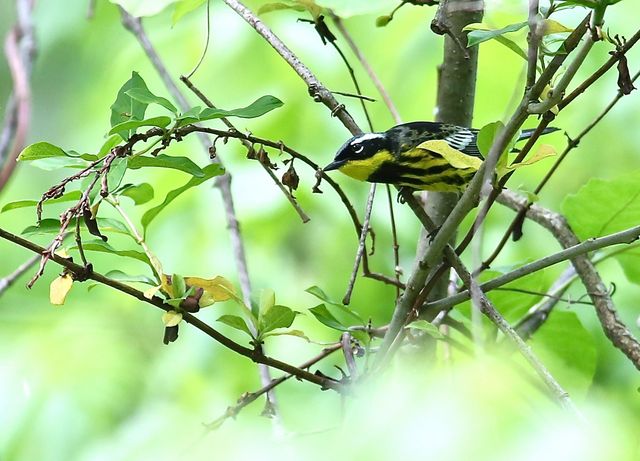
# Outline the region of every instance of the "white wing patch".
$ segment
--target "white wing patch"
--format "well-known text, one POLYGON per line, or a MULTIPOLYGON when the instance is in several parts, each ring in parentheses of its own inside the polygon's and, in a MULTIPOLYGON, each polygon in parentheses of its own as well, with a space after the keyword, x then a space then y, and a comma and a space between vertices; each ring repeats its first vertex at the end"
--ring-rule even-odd
POLYGON ((472 145, 475 141, 475 134, 471 130, 465 129, 461 129, 443 139, 453 148, 460 151, 464 151, 468 146, 472 145))

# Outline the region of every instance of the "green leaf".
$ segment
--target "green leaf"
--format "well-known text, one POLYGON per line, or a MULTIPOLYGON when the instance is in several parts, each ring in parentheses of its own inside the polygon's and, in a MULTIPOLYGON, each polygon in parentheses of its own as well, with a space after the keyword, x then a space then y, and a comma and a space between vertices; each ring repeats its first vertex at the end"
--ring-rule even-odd
POLYGON ((272 289, 266 288, 260 292, 259 310, 258 310, 260 317, 267 311, 273 307, 275 303, 275 293, 272 289))
POLYGON ((206 175, 200 167, 187 157, 164 155, 166 154, 161 154, 155 157, 147 156, 141 156, 133 157, 128 159, 128 167, 131 169, 137 169, 145 167, 166 168, 179 170, 189 174, 195 177, 202 178, 206 175))
POLYGON ((308 342, 310 342, 310 339, 306 336, 304 332, 300 330, 293 329, 291 330, 277 331, 273 331, 262 335, 262 338, 266 338, 272 336, 293 336, 301 338, 307 341, 308 342))
MULTIPOLYGON (((71 191, 64 194, 60 197, 55 199, 51 199, 43 202, 43 206, 64 202, 75 201, 80 199, 83 194, 79 191, 71 191)), ((34 207, 38 204, 38 200, 21 200, 8 203, 1 208, 0 213, 16 209, 28 207, 34 207)))
POLYGON ((316 286, 312 286, 305 291, 323 301, 331 306, 331 311, 334 316, 345 317, 342 322, 345 323, 363 325, 365 322, 359 314, 341 303, 331 300, 322 289, 316 286))
POLYGON ((217 319, 217 321, 225 324, 233 328, 248 334, 252 339, 253 337, 244 319, 238 316, 232 315, 223 315, 217 319))
POLYGON ((346 18, 359 15, 374 14, 393 9, 399 2, 396 0, 351 0, 347 1, 343 0, 315 0, 315 3, 320 7, 330 9, 333 13, 342 18, 346 18))
MULTIPOLYGON (((110 123, 111 127, 132 120, 143 120, 148 104, 136 100, 129 96, 126 92, 132 89, 140 88, 148 90, 146 84, 140 75, 136 72, 132 72, 132 76, 119 90, 115 101, 111 106, 111 112, 110 123)), ((127 129, 118 133, 124 140, 128 140, 133 131, 127 129)), ((133 14, 123 4, 122 6, 134 16, 139 17, 140 15, 133 14)))
POLYGON ((125 121, 114 126, 108 133, 110 135, 119 134, 123 132, 134 132, 138 128, 146 126, 156 127, 164 129, 171 123, 172 119, 167 116, 159 116, 141 120, 131 120, 125 121))
MULTIPOLYGON (((30 226, 22 231, 22 235, 28 236, 37 235, 57 234, 60 229, 60 222, 56 219, 48 219, 50 218, 42 220, 39 226, 30 226)), ((104 232, 111 232, 126 235, 133 238, 125 224, 117 220, 109 218, 98 218, 97 221, 99 229, 104 232)), ((74 218, 67 229, 75 229, 76 220, 74 218)), ((81 226, 84 226, 84 220, 81 218, 81 226)))
POLYGON ((524 59, 527 60, 527 53, 518 45, 510 39, 504 36, 504 34, 517 31, 528 25, 526 21, 520 23, 512 24, 500 29, 491 29, 490 27, 480 23, 468 24, 463 30, 470 31, 467 36, 467 46, 470 47, 489 40, 494 39, 505 46, 506 46, 524 59))
POLYGON ((417 320, 410 323, 406 328, 412 328, 417 329, 423 331, 435 339, 444 339, 444 336, 435 325, 426 321, 421 319, 422 320, 417 320))
POLYGON ((562 209, 572 229, 581 240, 593 237, 598 237, 636 226, 640 223, 640 170, 609 180, 593 178, 576 193, 566 197, 562 205, 562 209))
POLYGON ((153 286, 157 285, 157 281, 150 277, 145 275, 131 275, 126 273, 119 270, 111 270, 106 273, 105 276, 111 279, 119 281, 125 283, 141 283, 153 286))
POLYGON ((146 88, 133 88, 126 91, 125 94, 138 101, 143 103, 150 104, 156 104, 161 106, 173 113, 177 114, 178 110, 169 100, 163 97, 157 96, 150 91, 146 88))
POLYGON ((141 222, 146 233, 147 228, 154 218, 167 206, 180 195, 189 189, 195 187, 216 176, 218 176, 224 173, 224 169, 218 164, 210 164, 203 169, 204 177, 194 177, 181 187, 169 192, 161 204, 148 210, 142 217, 141 222))
POLYGON ((531 347, 543 363, 548 367, 550 372, 573 397, 578 399, 585 396, 591 385, 596 368, 597 356, 593 338, 581 323, 575 313, 556 309, 551 313, 549 318, 533 336, 530 342, 531 347))
POLYGON ((501 121, 497 121, 488 124, 482 127, 478 134, 476 143, 481 154, 486 158, 492 145, 496 135, 500 130, 504 129, 504 125, 501 121))
MULTIPOLYGON (((126 257, 138 260, 147 264, 151 267, 150 260, 144 252, 133 250, 126 250, 116 249, 106 242, 97 239, 86 242, 83 242, 82 247, 85 251, 92 251, 104 253, 108 253, 123 257, 126 257)), ((78 249, 78 247, 74 245, 70 249, 78 249)))
POLYGON ((348 331, 348 328, 339 321, 328 309, 325 304, 321 304, 309 309, 309 312, 319 321, 330 328, 340 331, 348 331))
POLYGON ((274 11, 285 10, 289 9, 301 12, 305 11, 305 7, 300 4, 292 3, 275 2, 271 3, 268 3, 261 6, 257 11, 258 15, 269 13, 274 11))
POLYGON ((127 169, 127 158, 118 158, 112 163, 107 176, 107 183, 109 192, 117 189, 120 185, 125 174, 127 169))
POLYGON ((112 148, 116 147, 118 145, 123 141, 122 137, 118 134, 114 134, 109 137, 104 143, 101 147, 98 153, 98 157, 101 158, 110 152, 112 148))
POLYGON ((278 328, 286 328, 290 327, 294 320, 297 313, 285 306, 279 305, 274 305, 267 310, 261 317, 259 321, 259 330, 261 334, 267 333, 278 328))
POLYGON ((128 184, 121 187, 117 193, 119 195, 125 196, 130 198, 134 201, 135 205, 141 205, 148 202, 154 198, 154 190, 152 186, 147 183, 142 183, 138 185, 128 184))
POLYGON ((28 146, 22 151, 18 157, 18 161, 29 161, 38 160, 56 157, 68 157, 68 154, 61 148, 47 142, 38 142, 28 146))
POLYGON ((168 6, 176 2, 178 0, 109 0, 113 3, 119 5, 124 9, 132 16, 137 18, 142 17, 147 17, 156 15, 163 11, 168 6))
POLYGON ((640 248, 636 245, 630 245, 625 248, 626 251, 620 252, 614 252, 615 258, 622 268, 628 280, 635 284, 640 285, 640 248))
POLYGON ((175 298, 181 298, 185 297, 187 289, 186 284, 184 279, 181 275, 177 274, 173 274, 171 278, 171 285, 173 289, 173 294, 175 298))
POLYGON ((207 0, 180 0, 176 3, 172 17, 172 26, 176 26, 174 25, 181 20, 184 16, 198 8, 202 5, 206 3, 207 0))
POLYGON ((233 116, 244 118, 252 118, 259 117, 283 105, 283 102, 273 96, 268 95, 261 97, 248 106, 242 108, 231 110, 226 110, 214 108, 204 108, 199 115, 199 121, 203 121, 233 116))
MULTIPOLYGON (((156 286, 157 282, 152 278, 145 275, 130 275, 118 270, 113 270, 106 273, 105 276, 110 279, 124 283, 143 283, 152 286, 156 286)), ((92 283, 88 285, 87 290, 90 291, 96 287, 102 285, 99 283, 92 283)))
POLYGON ((468 42, 467 46, 470 47, 491 39, 494 39, 506 33, 515 32, 527 26, 528 22, 523 22, 512 24, 500 29, 493 29, 484 24, 476 23, 465 26, 463 30, 470 31, 468 34, 468 42))

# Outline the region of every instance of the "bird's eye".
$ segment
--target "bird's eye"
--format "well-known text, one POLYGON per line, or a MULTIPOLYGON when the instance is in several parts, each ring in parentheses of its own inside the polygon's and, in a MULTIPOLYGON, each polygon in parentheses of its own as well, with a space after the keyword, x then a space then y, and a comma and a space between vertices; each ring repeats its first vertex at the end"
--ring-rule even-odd
POLYGON ((364 150, 364 146, 362 145, 358 145, 353 148, 354 153, 359 154, 364 150))

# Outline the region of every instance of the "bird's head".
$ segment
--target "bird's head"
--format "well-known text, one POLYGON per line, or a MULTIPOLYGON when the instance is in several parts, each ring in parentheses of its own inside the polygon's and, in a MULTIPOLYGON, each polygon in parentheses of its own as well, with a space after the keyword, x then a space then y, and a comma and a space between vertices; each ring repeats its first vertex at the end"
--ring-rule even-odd
POLYGON ((338 170, 347 175, 360 180, 365 180, 385 162, 393 159, 391 152, 391 145, 390 141, 385 133, 366 133, 351 138, 339 149, 333 161, 323 169, 325 171, 338 170))

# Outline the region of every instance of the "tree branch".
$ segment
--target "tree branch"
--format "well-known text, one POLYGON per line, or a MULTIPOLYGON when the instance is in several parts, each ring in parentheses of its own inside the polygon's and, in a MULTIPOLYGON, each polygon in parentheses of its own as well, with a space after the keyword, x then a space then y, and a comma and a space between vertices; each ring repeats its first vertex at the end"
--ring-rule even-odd
MULTIPOLYGON (((640 226, 596 239, 590 239, 580 244, 576 235, 572 232, 563 216, 537 205, 531 205, 527 213, 527 217, 549 230, 565 249, 565 252, 581 247, 588 250, 579 252, 571 256, 573 265, 593 302, 598 318, 605 333, 615 347, 619 349, 625 354, 638 370, 640 370, 640 343, 622 321, 618 318, 616 310, 607 288, 603 282, 593 263, 585 253, 617 243, 631 243, 640 237, 640 226)), ((500 198, 501 202, 513 209, 517 209, 527 204, 527 199, 512 192, 504 191, 500 198)))
POLYGON ((317 102, 321 102, 330 109, 332 114, 339 118, 347 129, 354 135, 362 133, 361 130, 343 105, 339 104, 330 91, 324 87, 308 67, 302 63, 294 53, 249 9, 238 0, 224 0, 224 2, 246 21, 259 34, 270 44, 293 69, 307 85, 310 94, 317 102))
MULTIPOLYGON (((247 348, 226 337, 215 329, 188 312, 183 312, 183 319, 224 346, 243 356, 248 358, 255 362, 273 367, 294 375, 299 378, 325 388, 339 391, 343 388, 337 381, 314 374, 273 358, 267 356, 254 349, 247 348)), ((167 304, 158 296, 147 298, 143 292, 125 284, 109 278, 97 272, 89 271, 84 267, 75 263, 69 258, 64 258, 54 253, 49 259, 64 267, 75 276, 82 279, 90 279, 110 287, 165 311, 176 310, 173 306, 167 304)), ((0 238, 4 239, 38 254, 44 254, 47 249, 0 228, 0 238)))

